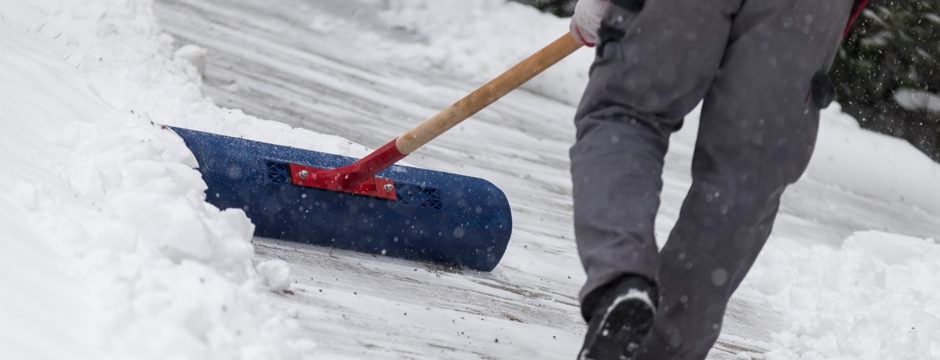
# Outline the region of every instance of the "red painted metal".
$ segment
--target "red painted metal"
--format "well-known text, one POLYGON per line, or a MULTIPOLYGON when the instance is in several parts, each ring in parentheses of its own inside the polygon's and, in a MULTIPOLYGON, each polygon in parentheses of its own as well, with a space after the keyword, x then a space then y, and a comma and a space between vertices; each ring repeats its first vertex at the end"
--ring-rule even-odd
POLYGON ((294 164, 290 164, 291 180, 294 185, 379 198, 390 200, 398 200, 393 181, 376 177, 375 175, 405 157, 397 148, 395 139, 393 140, 352 165, 334 169, 324 169, 294 164))

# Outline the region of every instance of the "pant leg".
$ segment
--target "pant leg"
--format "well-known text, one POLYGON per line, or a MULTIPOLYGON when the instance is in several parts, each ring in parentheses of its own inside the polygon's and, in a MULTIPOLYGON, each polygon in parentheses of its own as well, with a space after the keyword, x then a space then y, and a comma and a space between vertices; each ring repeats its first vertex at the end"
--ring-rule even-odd
POLYGON ((716 74, 731 29, 730 14, 738 8, 739 0, 688 1, 684 0, 649 0, 642 6, 619 6, 627 0, 615 1, 601 28, 598 55, 592 67, 589 84, 576 115, 577 142, 571 150, 575 223, 575 232, 580 256, 588 278, 581 293, 583 313, 587 319, 591 307, 584 303, 588 294, 617 278, 629 274, 638 274, 655 281, 658 269, 658 250, 654 240, 654 219, 659 206, 659 193, 662 186, 661 173, 669 135, 681 126, 682 118, 700 102, 716 74))
POLYGON ((812 154, 818 126, 819 110, 810 102, 814 75, 828 68, 834 57, 852 0, 746 0, 735 17, 731 37, 720 72, 704 101, 700 127, 693 162, 693 184, 681 209, 679 218, 661 254, 660 277, 661 304, 653 329, 641 348, 638 359, 704 359, 717 340, 728 301, 749 270, 769 236, 784 189, 801 176, 812 154))

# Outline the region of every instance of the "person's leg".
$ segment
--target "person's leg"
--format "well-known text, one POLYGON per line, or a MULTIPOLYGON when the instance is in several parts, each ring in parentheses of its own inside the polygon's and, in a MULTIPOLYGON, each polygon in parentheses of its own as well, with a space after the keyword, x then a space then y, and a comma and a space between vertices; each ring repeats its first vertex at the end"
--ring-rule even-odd
POLYGON ((693 184, 682 207, 679 218, 661 254, 660 278, 661 304, 652 330, 638 352, 637 359, 704 359, 718 337, 728 301, 754 262, 771 231, 781 196, 785 188, 800 177, 808 163, 815 143, 819 112, 812 99, 828 89, 813 89, 814 77, 827 70, 834 56, 851 7, 852 0, 747 0, 735 17, 730 40, 719 74, 705 98, 693 163, 693 184))
POLYGON ((659 193, 662 186, 661 173, 669 135, 681 126, 682 119, 703 97, 717 71, 730 29, 730 16, 741 0, 720 0, 702 1, 668 0, 643 1, 615 0, 599 32, 598 55, 591 70, 590 81, 576 116, 577 142, 571 150, 576 242, 588 279, 581 293, 582 311, 586 319, 590 317, 595 291, 626 275, 638 275, 654 282, 657 276, 657 247, 654 240, 654 218, 659 206, 659 193))
POLYGON ((655 312, 658 252, 654 238, 654 221, 659 205, 663 159, 668 146, 668 136, 680 127, 684 116, 701 100, 715 76, 730 30, 730 16, 741 0, 714 0, 707 2, 676 0, 657 0, 653 1, 615 0, 599 31, 600 42, 590 81, 576 118, 578 141, 571 151, 575 212, 575 228, 579 251, 588 279, 581 293, 582 313, 589 326, 579 360, 623 359, 639 346, 652 323, 655 312))

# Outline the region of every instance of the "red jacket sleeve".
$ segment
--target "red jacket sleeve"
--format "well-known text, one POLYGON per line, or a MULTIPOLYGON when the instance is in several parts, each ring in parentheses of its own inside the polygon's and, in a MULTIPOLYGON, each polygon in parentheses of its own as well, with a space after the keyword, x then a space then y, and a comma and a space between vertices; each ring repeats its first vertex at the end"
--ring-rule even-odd
POLYGON ((870 0, 856 0, 853 7, 852 12, 847 25, 844 31, 844 37, 848 36, 852 27, 870 0))

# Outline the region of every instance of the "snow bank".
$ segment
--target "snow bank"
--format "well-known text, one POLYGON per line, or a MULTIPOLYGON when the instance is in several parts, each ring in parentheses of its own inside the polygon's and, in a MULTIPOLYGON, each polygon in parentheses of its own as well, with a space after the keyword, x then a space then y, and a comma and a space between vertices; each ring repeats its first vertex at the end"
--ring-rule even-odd
POLYGON ((892 203, 909 206, 913 205, 932 214, 940 215, 940 166, 904 140, 861 129, 857 121, 850 116, 841 112, 839 105, 833 105, 823 113, 815 154, 807 172, 808 178, 892 203))
POLYGON ((316 144, 336 153, 363 153, 365 149, 341 139, 297 130, 216 107, 200 95, 198 69, 190 63, 198 51, 173 57, 169 38, 158 31, 148 0, 49 1, 8 1, 0 3, 0 139, 0 226, 5 230, 0 240, 0 324, 0 359, 63 359, 301 359, 313 349, 312 343, 292 336, 298 323, 272 306, 269 291, 287 288, 288 271, 284 263, 265 263, 259 271, 253 264, 252 225, 242 211, 220 211, 204 202, 205 184, 193 168, 197 164, 180 139, 159 125, 165 123, 310 147, 316 144))
POLYGON ((902 88, 895 92, 893 97, 896 103, 906 110, 913 111, 925 111, 937 113, 940 113, 940 95, 924 91, 902 88))
MULTIPOLYGON (((532 7, 504 0, 390 0, 384 17, 390 25, 408 31, 418 38, 420 42, 403 46, 398 43, 385 51, 396 60, 455 74, 482 83, 490 80, 568 31, 568 20, 541 13, 532 7)), ((571 105, 576 105, 587 82, 587 69, 594 56, 593 51, 582 49, 524 86, 524 88, 571 105)))
POLYGON ((29 211, 6 195, 0 194, 0 228, 4 229, 0 240, 0 279, 0 325, 0 359, 93 359, 94 352, 91 347, 92 340, 85 331, 93 321, 90 315, 91 305, 82 288, 70 279, 68 266, 64 266, 49 244, 43 241, 42 236, 29 226, 30 222, 25 214, 29 211), (55 339, 56 346, 48 346, 48 339, 55 339))
POLYGON ((767 359, 858 359, 863 360, 940 358, 940 283, 936 278, 940 270, 940 246, 933 240, 919 239, 875 231, 857 232, 845 240, 840 250, 822 246, 805 246, 796 241, 776 238, 773 245, 762 254, 763 267, 775 270, 754 273, 749 280, 749 291, 756 290, 766 295, 775 310, 787 314, 788 329, 773 336, 779 348, 767 354, 767 359))

